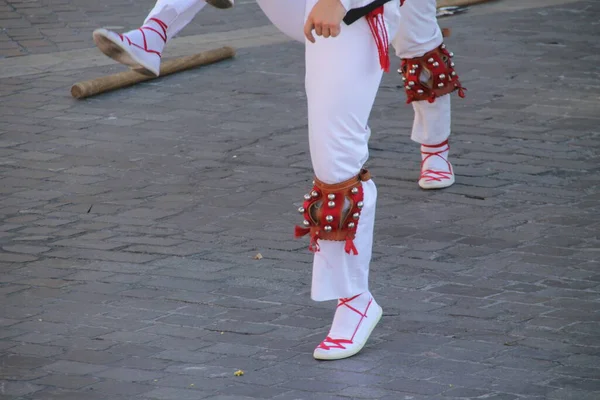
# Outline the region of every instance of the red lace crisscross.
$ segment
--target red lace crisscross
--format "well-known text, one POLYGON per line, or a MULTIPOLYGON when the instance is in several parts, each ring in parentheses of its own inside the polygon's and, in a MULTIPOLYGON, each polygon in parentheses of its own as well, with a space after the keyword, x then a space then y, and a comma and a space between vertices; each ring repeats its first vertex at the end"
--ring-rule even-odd
POLYGON ((448 171, 435 170, 429 169, 421 171, 420 179, 426 179, 428 182, 435 181, 441 182, 442 180, 446 180, 451 178, 453 174, 451 165, 446 158, 444 158, 441 154, 449 149, 448 139, 438 145, 432 146, 422 145, 423 147, 434 148, 442 148, 441 150, 428 152, 422 151, 420 153, 427 155, 423 159, 421 163, 421 170, 423 166, 428 159, 435 156, 442 158, 448 165, 448 171))
POLYGON ((167 40, 167 30, 168 26, 162 21, 156 18, 151 18, 148 20, 154 22, 162 29, 162 33, 150 26, 145 25, 138 29, 141 32, 143 40, 143 47, 140 45, 131 41, 131 39, 125 35, 119 34, 122 41, 126 40, 129 45, 139 48, 149 53, 157 54, 161 58, 161 53, 154 50, 148 49, 147 45, 146 36, 144 30, 148 30, 153 32, 157 34, 166 44, 167 40))
POLYGON ((360 311, 354 307, 348 304, 349 303, 360 296, 360 294, 350 298, 343 298, 339 299, 339 303, 336 307, 344 306, 348 308, 361 316, 361 318, 358 323, 350 339, 337 339, 327 336, 325 340, 320 343, 318 347, 325 350, 329 350, 333 348, 342 349, 346 349, 345 344, 353 344, 353 340, 356 334, 364 319, 367 318, 367 313, 373 300, 371 297, 364 312, 360 311))

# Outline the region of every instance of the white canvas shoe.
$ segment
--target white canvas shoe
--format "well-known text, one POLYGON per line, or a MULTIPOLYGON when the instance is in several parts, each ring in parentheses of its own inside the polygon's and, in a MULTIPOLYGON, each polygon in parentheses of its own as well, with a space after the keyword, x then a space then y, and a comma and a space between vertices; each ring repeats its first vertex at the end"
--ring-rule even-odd
POLYGON ((159 76, 160 72, 161 53, 167 41, 167 25, 159 19, 151 18, 140 28, 123 34, 119 34, 115 32, 104 29, 98 29, 93 32, 93 38, 96 45, 104 54, 118 62, 128 66, 134 70, 143 74, 153 76, 159 76))
POLYGON ((325 340, 314 350, 313 357, 318 360, 336 360, 350 357, 360 352, 365 345, 370 335, 382 316, 382 309, 375 301, 368 291, 350 298, 339 299, 331 329, 325 340))
POLYGON ((421 168, 421 174, 418 183, 422 189, 440 189, 448 187, 455 183, 455 177, 452 165, 448 160, 449 147, 448 140, 436 145, 421 145, 421 153, 422 157, 421 168))
POLYGON ((207 4, 208 4, 220 9, 225 9, 232 8, 234 5, 234 0, 205 0, 207 4))

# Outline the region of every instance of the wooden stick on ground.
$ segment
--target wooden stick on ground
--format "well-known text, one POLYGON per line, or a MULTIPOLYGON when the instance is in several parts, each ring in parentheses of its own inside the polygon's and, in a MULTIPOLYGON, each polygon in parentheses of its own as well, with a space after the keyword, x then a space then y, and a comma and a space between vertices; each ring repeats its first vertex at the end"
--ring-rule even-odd
MULTIPOLYGON (((117 89, 126 87, 138 83, 157 78, 139 73, 131 70, 115 74, 77 83, 72 86, 71 93, 73 97, 80 99, 117 89)), ((160 76, 164 76, 200 66, 206 65, 230 58, 235 55, 235 49, 228 47, 222 47, 192 55, 165 61, 161 64, 160 76)))

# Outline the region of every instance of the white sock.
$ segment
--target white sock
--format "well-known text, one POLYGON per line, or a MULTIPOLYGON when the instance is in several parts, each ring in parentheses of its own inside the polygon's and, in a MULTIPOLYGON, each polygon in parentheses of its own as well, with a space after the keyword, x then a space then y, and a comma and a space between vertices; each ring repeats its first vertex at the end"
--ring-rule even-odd
POLYGON ((449 153, 449 149, 448 140, 436 145, 421 145, 421 154, 422 160, 427 160, 424 162, 423 169, 426 170, 449 171, 449 167, 447 162, 449 153))
POLYGON ((162 12, 146 20, 143 26, 139 29, 133 30, 123 34, 133 43, 152 52, 162 53, 168 39, 167 34, 168 21, 170 22, 176 15, 174 10, 167 9, 162 12))
POLYGON ((366 314, 368 308, 373 305, 374 301, 370 292, 364 292, 351 300, 349 299, 342 299, 338 300, 338 304, 331 328, 328 336, 333 339, 341 339, 354 340, 353 336, 357 330, 360 323, 364 323, 362 315, 366 314))

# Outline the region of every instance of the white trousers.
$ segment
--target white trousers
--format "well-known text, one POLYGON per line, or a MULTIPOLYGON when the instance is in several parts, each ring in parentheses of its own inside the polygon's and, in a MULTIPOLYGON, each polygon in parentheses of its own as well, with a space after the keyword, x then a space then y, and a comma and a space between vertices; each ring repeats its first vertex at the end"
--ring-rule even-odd
MULTIPOLYGON (((436 18, 436 0, 405 0, 401 9, 402 16, 397 33, 393 38, 392 43, 399 58, 410 58, 419 57, 439 46, 444 40, 436 18)), ((451 130, 451 96, 446 95, 439 98, 433 103, 426 101, 415 101, 411 103, 414 110, 414 118, 411 139, 418 143, 426 145, 435 145, 443 142, 449 137, 451 130)))
MULTIPOLYGON (((406 0, 401 8, 402 16, 401 21, 395 23, 398 27, 392 41, 397 56, 401 58, 412 58, 421 56, 439 46, 443 40, 442 34, 437 23, 436 14, 436 0, 406 0)), ((445 141, 451 133, 451 96, 447 95, 436 99, 433 104, 426 101, 416 101, 411 103, 414 110, 414 118, 411 136, 412 140, 418 143, 428 145, 435 145, 445 141)), ((173 37, 191 21, 195 16, 206 4, 204 0, 158 0, 148 17, 159 17, 169 8, 174 9, 176 16, 164 22, 168 25, 167 35, 169 39, 173 37)), ((299 36, 299 31, 285 21, 286 14, 277 12, 278 8, 273 2, 265 1, 258 1, 259 5, 277 27, 283 32, 296 40, 303 41, 299 36)), ((288 7, 304 8, 306 0, 286 1, 281 1, 288 7)))
MULTIPOLYGON (((342 182, 358 174, 368 158, 368 142, 370 135, 368 120, 382 76, 377 47, 369 26, 364 18, 349 26, 343 25, 340 35, 336 38, 324 39, 318 36, 315 44, 306 41, 305 52, 306 71, 305 84, 308 103, 309 137, 310 154, 315 175, 322 181, 329 184, 342 182)), ((373 242, 373 230, 377 192, 375 184, 370 180, 363 183, 364 203, 354 243, 359 255, 346 254, 343 242, 319 240, 320 250, 314 255, 311 296, 314 300, 321 301, 349 297, 368 291, 368 278, 373 242)), ((318 0, 257 0, 260 6, 271 21, 282 31, 298 41, 305 42, 303 30, 305 18, 318 0)), ((399 17, 398 1, 386 4, 384 15, 389 29, 388 36, 392 35, 399 17)))
MULTIPOLYGON (((349 26, 342 25, 341 34, 336 38, 318 38, 315 44, 305 41, 303 29, 305 19, 317 0, 256 0, 260 7, 273 24, 291 38, 306 44, 305 49, 306 73, 305 82, 308 104, 309 146, 314 173, 322 181, 330 184, 342 182, 358 174, 368 158, 368 142, 370 135, 368 120, 382 76, 376 44, 366 20, 362 18, 349 26)), ((364 203, 354 243, 359 255, 348 255, 344 250, 344 242, 320 241, 320 251, 314 255, 311 298, 322 301, 348 297, 368 291, 368 278, 373 242, 373 230, 377 192, 374 181, 363 182, 364 203)), ((435 0, 406 0, 402 13, 409 2, 415 2, 412 12, 422 12, 420 2, 433 4, 433 18, 414 18, 414 23, 435 25, 421 31, 429 33, 428 43, 419 46, 415 44, 421 36, 415 34, 403 41, 396 33, 401 23, 399 1, 395 0, 386 4, 384 13, 389 37, 394 37, 394 44, 398 55, 424 53, 431 50, 441 43, 441 35, 435 19, 435 0)), ((167 34, 170 39, 186 26, 207 3, 200 0, 187 0, 179 1, 159 0, 149 16, 159 18, 164 15, 169 17, 167 34)), ((436 132, 441 132, 432 121, 442 121, 441 115, 449 114, 439 110, 451 104, 438 100, 434 103, 413 104, 415 111, 415 126, 413 130, 413 139, 420 143, 435 144, 444 141, 449 133, 449 128, 442 139, 436 132)), ((410 28, 405 26, 405 32, 410 28)))

